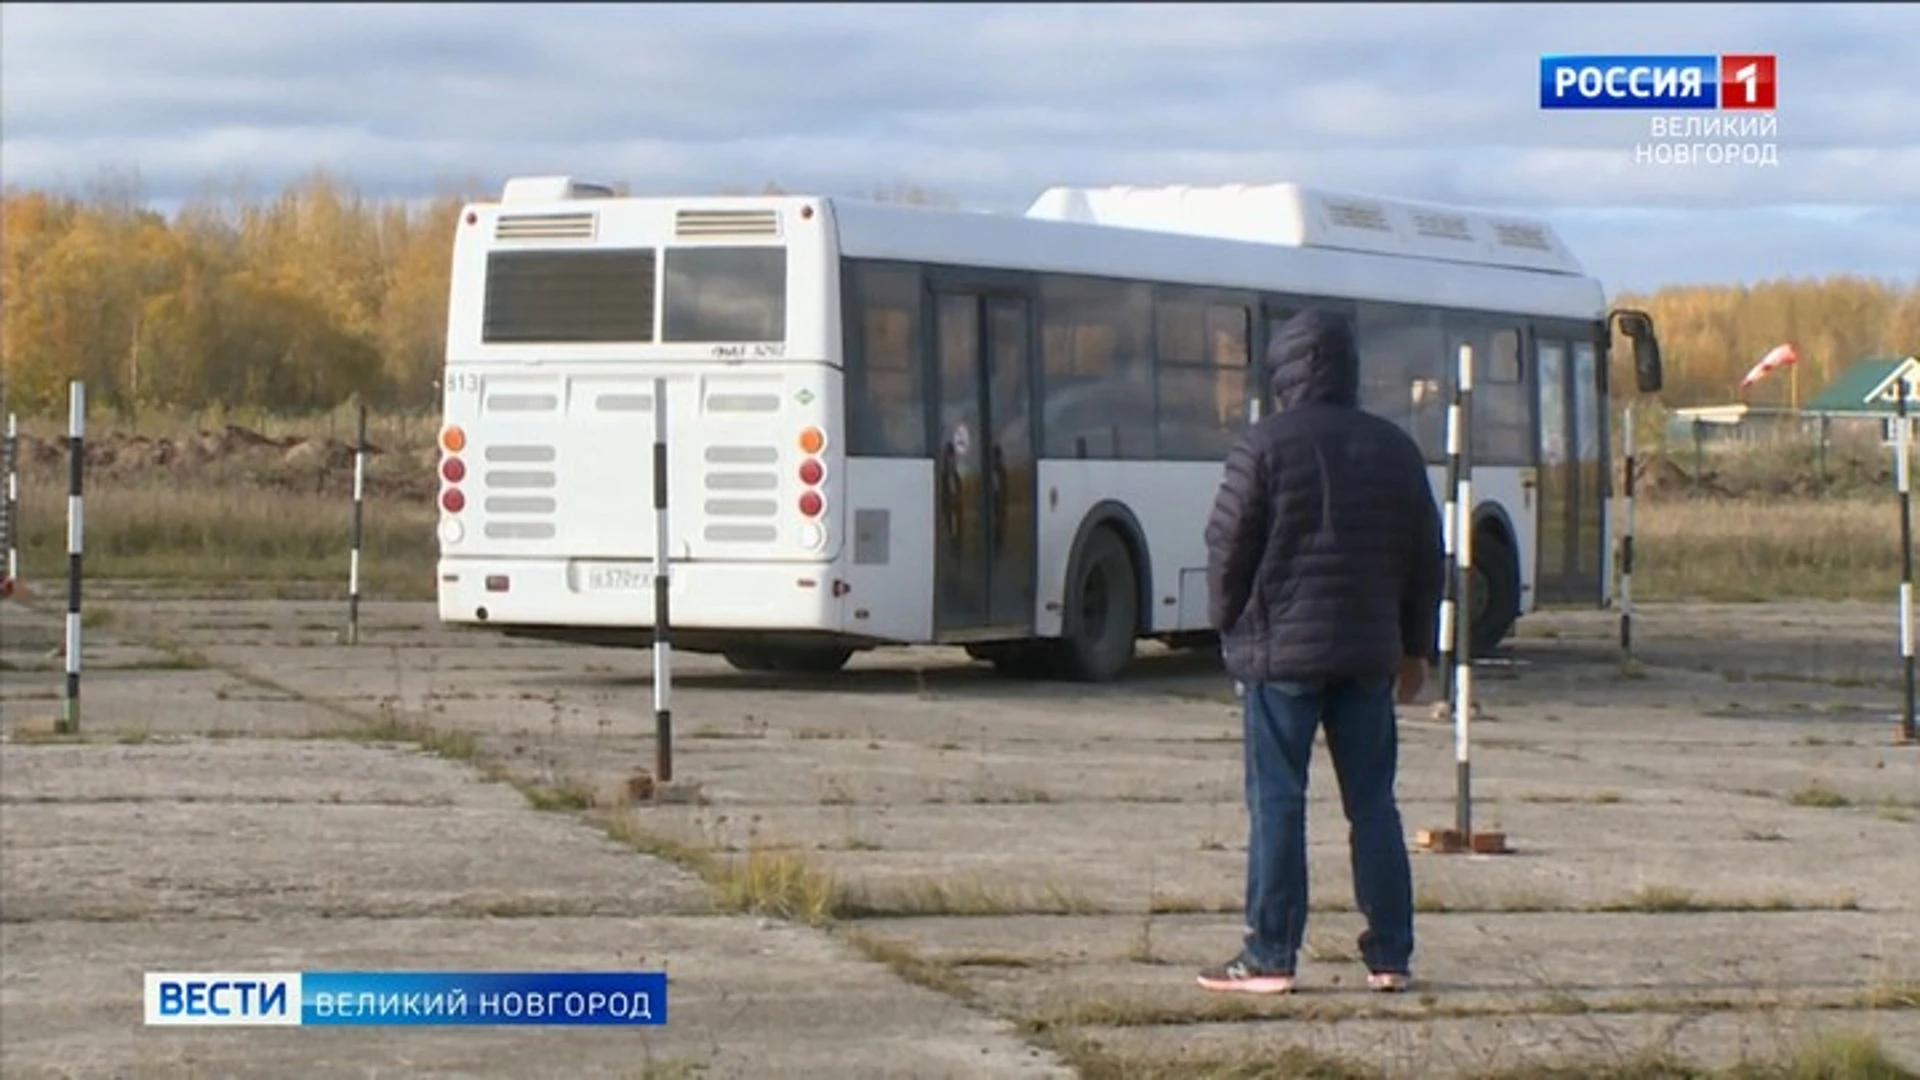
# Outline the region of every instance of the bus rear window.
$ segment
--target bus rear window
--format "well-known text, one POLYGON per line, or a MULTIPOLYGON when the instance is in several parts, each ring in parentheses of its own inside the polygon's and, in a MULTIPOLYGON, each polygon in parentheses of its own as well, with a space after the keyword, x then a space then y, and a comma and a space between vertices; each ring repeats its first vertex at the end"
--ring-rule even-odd
POLYGON ((497 251, 489 254, 481 340, 488 343, 613 343, 648 342, 654 339, 655 254, 652 248, 592 251, 497 251))
POLYGON ((785 247, 712 247, 671 249, 665 253, 663 341, 772 343, 785 341, 787 260, 785 247))

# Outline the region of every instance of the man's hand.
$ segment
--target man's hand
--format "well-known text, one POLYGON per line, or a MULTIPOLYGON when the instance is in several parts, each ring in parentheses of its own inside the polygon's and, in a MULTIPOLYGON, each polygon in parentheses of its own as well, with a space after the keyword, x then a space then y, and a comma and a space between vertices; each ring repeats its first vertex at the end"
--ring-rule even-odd
POLYGON ((1398 701, 1403 704, 1411 704, 1418 700, 1427 676, 1427 663, 1424 658, 1406 657, 1400 663, 1397 681, 1398 701))

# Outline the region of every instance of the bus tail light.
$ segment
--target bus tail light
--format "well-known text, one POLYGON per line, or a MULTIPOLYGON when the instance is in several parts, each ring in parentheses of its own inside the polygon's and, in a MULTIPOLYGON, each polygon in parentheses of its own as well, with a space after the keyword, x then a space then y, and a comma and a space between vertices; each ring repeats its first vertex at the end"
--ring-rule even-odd
POLYGON ((827 444, 826 434, 819 427, 808 426, 798 433, 797 443, 800 449, 807 456, 798 467, 797 476, 804 487, 797 499, 797 507, 803 518, 809 519, 802 524, 799 531, 800 542, 804 547, 815 550, 822 548, 826 541, 826 530, 821 519, 826 511, 826 499, 821 487, 826 475, 826 466, 820 457, 827 444))
POLYGON ((464 463, 460 458, 450 456, 444 460, 441 469, 442 476, 450 484, 457 484, 463 480, 466 472, 464 463))
POLYGON ((465 508, 465 501, 464 494, 456 487, 447 489, 441 496, 441 506, 448 513, 459 513, 465 508))
POLYGON ((466 437, 463 429, 456 425, 451 425, 442 430, 440 441, 442 447, 448 454, 456 454, 464 450, 466 443, 466 437))

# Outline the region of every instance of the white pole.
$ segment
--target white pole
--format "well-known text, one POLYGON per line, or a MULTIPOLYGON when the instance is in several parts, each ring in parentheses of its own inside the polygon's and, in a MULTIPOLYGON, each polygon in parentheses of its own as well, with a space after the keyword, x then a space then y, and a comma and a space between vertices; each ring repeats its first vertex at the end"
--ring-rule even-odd
POLYGON ((18 558, 18 432, 17 415, 8 413, 5 436, 5 452, 7 473, 4 506, 3 510, 6 540, 5 567, 5 584, 10 589, 19 581, 18 558))
POLYGON ((1916 737, 1916 670, 1914 640, 1913 570, 1913 550, 1910 469, 1912 425, 1907 380, 1903 372, 1898 379, 1896 421, 1896 483, 1901 520, 1902 576, 1899 591, 1900 646, 1904 671, 1904 700, 1899 735, 1901 742, 1912 743, 1916 737))
POLYGON ((68 539, 68 590, 65 632, 66 671, 64 708, 59 730, 69 733, 78 731, 82 640, 81 597, 84 518, 83 503, 85 400, 85 383, 77 380, 70 383, 68 539))
POLYGON ((672 751, 670 697, 671 665, 670 622, 670 542, 668 483, 668 421, 667 380, 656 377, 653 384, 654 430, 652 471, 655 524, 653 652, 653 688, 656 747, 656 779, 663 784, 672 780, 672 751))
POLYGON ((348 644, 358 644, 360 636, 360 588, 361 554, 363 539, 364 485, 367 444, 367 410, 365 404, 358 406, 352 494, 352 518, 350 543, 348 644))
POLYGON ((1472 522, 1473 516, 1471 422, 1472 411, 1473 353, 1471 345, 1464 343, 1459 347, 1457 380, 1459 403, 1456 421, 1459 465, 1455 502, 1454 540, 1457 552, 1458 602, 1454 630, 1456 638, 1453 713, 1456 737, 1457 791, 1457 826, 1462 844, 1472 845, 1470 738, 1469 724, 1472 705, 1472 522))
POLYGON ((1636 459, 1633 407, 1629 402, 1624 411, 1624 527, 1621 550, 1620 597, 1621 608, 1619 634, 1623 657, 1631 658, 1632 593, 1631 588, 1634 560, 1636 459))

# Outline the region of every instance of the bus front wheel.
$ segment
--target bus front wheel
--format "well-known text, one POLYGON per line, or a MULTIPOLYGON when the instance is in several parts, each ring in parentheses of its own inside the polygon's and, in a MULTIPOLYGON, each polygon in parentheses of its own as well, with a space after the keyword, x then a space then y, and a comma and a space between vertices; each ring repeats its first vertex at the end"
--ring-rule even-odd
POLYGON ((1062 674, 1073 681, 1106 682, 1118 676, 1134 655, 1140 601, 1137 572, 1129 549, 1113 529, 1104 527, 1091 532, 1075 564, 1074 577, 1068 582, 1066 619, 1058 650, 1062 674))
POLYGON ((1520 599, 1519 564, 1513 545, 1499 528, 1483 526, 1476 530, 1474 537, 1470 606, 1471 648, 1475 657, 1488 656, 1510 635, 1519 616, 1520 599))

